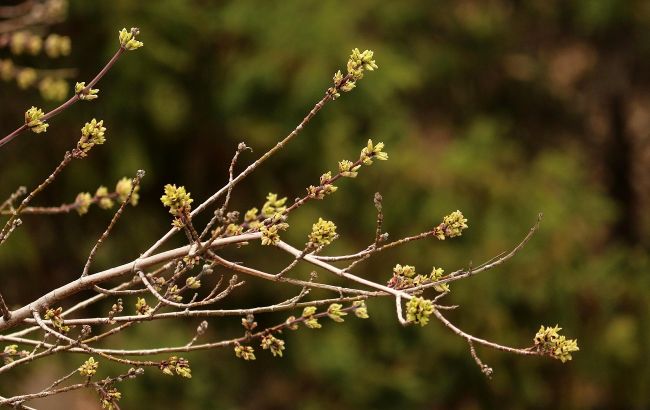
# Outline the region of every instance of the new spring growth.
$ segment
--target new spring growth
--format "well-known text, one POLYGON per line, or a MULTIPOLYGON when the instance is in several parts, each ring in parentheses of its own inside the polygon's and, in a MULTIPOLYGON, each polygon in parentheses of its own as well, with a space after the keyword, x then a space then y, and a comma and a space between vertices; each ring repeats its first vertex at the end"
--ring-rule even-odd
POLYGON ((320 180, 320 185, 316 186, 310 185, 307 189, 308 197, 318 199, 323 199, 327 195, 329 195, 337 191, 338 188, 331 183, 332 175, 330 171, 329 171, 321 175, 320 180))
POLYGON ((3 354, 7 356, 12 356, 17 354, 17 351, 18 345, 13 344, 15 345, 9 345, 5 346, 4 351, 3 349, 3 354))
POLYGON ((78 368, 79 373, 83 376, 89 378, 96 374, 97 368, 98 370, 99 363, 95 361, 93 357, 90 357, 89 359, 85 361, 83 365, 78 368))
POLYGON ((81 137, 77 144, 78 156, 85 157, 90 150, 96 145, 101 145, 106 141, 105 134, 106 129, 103 125, 103 120, 98 121, 94 118, 89 122, 85 123, 81 130, 81 137))
POLYGON ((136 40, 135 38, 139 33, 139 28, 132 28, 128 32, 125 27, 123 29, 119 31, 119 39, 120 45, 123 49, 131 51, 139 48, 143 46, 143 42, 136 40))
POLYGON ((249 346, 244 346, 238 343, 236 343, 234 349, 234 350, 236 357, 240 358, 247 361, 254 360, 256 360, 253 347, 249 346))
POLYGON ((79 99, 84 100, 90 101, 98 98, 99 89, 86 88, 85 82, 77 82, 75 85, 75 94, 79 96, 79 99))
POLYGON ((98 206, 102 209, 110 209, 114 206, 114 202, 109 195, 108 189, 104 186, 100 186, 96 191, 95 196, 98 200, 98 206))
POLYGON ((169 213, 177 217, 189 213, 191 209, 191 204, 194 200, 190 198, 190 193, 187 193, 184 186, 176 187, 176 185, 168 184, 164 187, 165 194, 160 198, 163 205, 170 208, 169 213))
POLYGON ((75 200, 75 209, 79 215, 83 215, 87 213, 91 204, 93 199, 90 193, 86 192, 83 192, 78 194, 75 200))
MULTIPOLYGON (((262 215, 264 218, 268 218, 272 217, 277 214, 282 214, 286 209, 285 205, 287 198, 285 197, 278 199, 277 194, 273 193, 269 193, 266 198, 266 201, 262 207, 262 215)), ((258 209, 252 208, 256 211, 258 209)))
POLYGON ((170 376, 174 376, 174 373, 182 377, 191 378, 191 370, 189 365, 189 361, 181 357, 172 356, 168 359, 160 362, 159 367, 163 373, 170 376))
POLYGON ((363 148, 360 154, 360 158, 361 162, 365 165, 370 165, 373 163, 373 159, 382 160, 388 160, 388 154, 382 151, 384 147, 384 143, 380 142, 374 145, 372 140, 369 139, 366 147, 363 148))
POLYGON ((299 328, 298 321, 295 316, 289 316, 285 321, 285 327, 290 330, 296 330, 299 328))
POLYGON ((247 333, 251 333, 258 325, 258 324, 255 320, 253 315, 251 314, 250 314, 245 317, 243 317, 241 321, 242 325, 243 326, 247 333))
POLYGON ((260 231, 262 235, 261 240, 261 244, 266 246, 273 245, 277 244, 280 240, 279 232, 282 230, 285 230, 290 226, 286 223, 277 223, 269 226, 262 225, 260 231))
POLYGON ((100 397, 100 403, 103 409, 110 410, 114 410, 118 408, 116 402, 120 400, 122 396, 120 392, 115 388, 104 388, 99 390, 100 397))
POLYGON ((317 321, 319 320, 313 316, 316 312, 317 308, 314 306, 308 306, 303 309, 302 317, 304 318, 304 322, 306 326, 313 329, 317 329, 322 327, 322 325, 317 321))
POLYGON ((406 306, 406 320, 411 323, 419 324, 420 326, 424 326, 429 323, 429 318, 434 310, 432 301, 424 298, 418 297, 414 297, 409 300, 406 306))
POLYGON ((365 301, 362 300, 353 302, 354 312, 357 317, 363 319, 368 319, 369 317, 365 301))
POLYGON ((40 109, 33 106, 25 112, 25 124, 32 132, 37 133, 41 133, 46 132, 49 125, 40 119, 44 116, 44 112, 40 109))
POLYGON ((343 316, 347 315, 348 314, 340 309, 342 309, 342 305, 337 303, 332 303, 328 308, 327 313, 328 317, 334 321, 339 323, 344 321, 343 316))
MULTIPOLYGON (((440 268, 433 267, 431 272, 430 275, 430 281, 434 282, 438 281, 443 278, 444 270, 440 268)), ((434 289, 439 292, 450 292, 450 287, 448 283, 443 283, 434 286, 434 289)))
POLYGON ((261 347, 266 350, 270 350, 274 357, 283 357, 283 350, 285 350, 285 344, 284 340, 279 339, 270 334, 269 334, 262 337, 261 343, 261 347))
POLYGON ((564 363, 572 359, 571 353, 579 350, 577 343, 577 339, 568 339, 563 335, 558 334, 562 328, 556 325, 555 327, 547 327, 541 326, 534 338, 534 343, 537 350, 547 354, 554 358, 559 360, 564 363))
POLYGON ((329 245, 337 236, 336 231, 336 225, 331 221, 323 220, 321 217, 317 222, 312 225, 312 232, 309 234, 308 239, 309 240, 308 245, 312 247, 316 247, 329 245))
POLYGON ((67 333, 70 329, 70 327, 64 324, 62 313, 63 311, 61 306, 56 309, 47 309, 43 319, 50 320, 53 327, 63 333, 67 333))
POLYGON ((333 79, 334 87, 327 90, 334 100, 340 96, 339 91, 348 92, 356 87, 356 82, 364 77, 364 70, 372 71, 378 67, 374 59, 373 60, 374 52, 371 50, 365 50, 362 52, 356 47, 352 52, 347 63, 347 76, 343 75, 340 70, 335 73, 333 79))
POLYGON ((186 284, 187 288, 192 289, 197 289, 201 287, 201 281, 196 278, 197 277, 191 276, 186 279, 186 284))
POLYGON ((451 238, 461 236, 463 230, 468 228, 467 220, 463 215, 461 211, 457 210, 448 215, 443 218, 443 222, 441 224, 434 228, 434 235, 440 240, 444 240, 447 238, 451 238))
MULTIPOLYGON (((393 275, 388 282, 387 286, 392 288, 401 289, 409 288, 415 286, 419 286, 438 281, 442 278, 444 271, 443 269, 434 267, 429 275, 425 275, 417 274, 414 266, 397 264, 393 269, 393 275)), ((445 283, 445 284, 434 285, 434 289, 439 292, 449 292, 450 290, 449 286, 445 283)))
POLYGON ((360 169, 361 165, 357 165, 355 166, 353 162, 348 160, 343 160, 338 163, 339 169, 339 171, 343 177, 347 177, 354 178, 358 175, 358 170, 360 169))
POLYGON ((135 306, 135 308, 137 315, 143 315, 145 316, 150 314, 153 310, 147 303, 145 299, 143 298, 139 298, 138 296, 135 306))

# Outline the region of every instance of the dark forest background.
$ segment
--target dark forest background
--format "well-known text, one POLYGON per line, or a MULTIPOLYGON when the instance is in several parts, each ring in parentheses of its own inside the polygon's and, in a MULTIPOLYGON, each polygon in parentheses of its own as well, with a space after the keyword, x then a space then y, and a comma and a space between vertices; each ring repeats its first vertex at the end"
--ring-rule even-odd
MULTIPOLYGON (((466 343, 436 323, 424 328, 403 328, 396 322, 392 300, 369 301, 371 320, 328 323, 320 330, 303 329, 287 335, 286 357, 276 360, 261 352, 253 363, 237 360, 230 349, 189 354, 194 378, 182 381, 151 370, 138 381, 123 384, 123 408, 309 409, 648 408, 650 404, 650 212, 650 1, 585 0, 259 1, 91 1, 71 0, 68 18, 50 29, 72 37, 72 55, 60 60, 24 56, 20 62, 38 67, 72 67, 78 70, 76 81, 88 81, 116 50, 118 29, 138 25, 145 47, 124 57, 100 83, 100 99, 77 105, 52 120, 47 134, 25 134, 0 150, 0 196, 5 197, 19 185, 33 187, 45 178, 77 140, 82 123, 94 117, 106 121, 108 144, 92 151, 91 159, 74 163, 37 201, 39 205, 56 205, 145 169, 140 206, 129 210, 97 258, 96 270, 130 261, 168 230, 170 220, 159 200, 165 183, 185 185, 199 201, 226 183, 229 160, 241 140, 256 151, 242 156, 240 169, 294 128, 331 83, 332 74, 344 65, 351 48, 374 49, 379 71, 367 74, 355 90, 324 108, 300 137, 234 191, 234 206, 241 210, 260 205, 269 191, 294 199, 343 158, 355 157, 368 138, 384 141, 391 160, 375 164, 356 179, 342 181, 336 194, 296 212, 286 239, 300 245, 318 215, 336 222, 342 237, 331 251, 346 252, 364 248, 374 237, 373 193, 384 195, 385 227, 393 239, 427 229, 452 210, 462 209, 471 227, 459 240, 419 243, 383 254, 357 270, 361 275, 384 283, 395 263, 412 264, 425 271, 434 265, 450 270, 484 261, 515 245, 543 211, 542 229, 516 258, 495 270, 454 284, 448 302, 462 306, 449 317, 472 334, 507 344, 528 346, 540 324, 562 326, 567 336, 577 338, 581 349, 568 364, 480 349, 481 358, 496 370, 488 381, 472 361, 466 343)), ((112 215, 94 207, 87 216, 25 217, 24 224, 0 250, 0 283, 6 300, 21 305, 78 275, 90 248, 112 215)), ((78 355, 33 364, 0 383, 3 395, 16 387, 34 391, 81 362, 78 355)), ((34 104, 49 109, 58 105, 5 81, 0 84, 0 132, 4 135, 20 124, 25 109, 34 104)), ((180 343, 190 338, 197 323, 151 323, 112 341, 132 347, 180 343)), ((270 302, 294 290, 256 283, 230 301, 247 307, 270 302)), ((88 408, 98 401, 90 391, 48 400, 42 408, 88 408)), ((285 263, 267 251, 251 253, 246 260, 274 271, 285 263)), ((237 321, 211 321, 210 338, 225 337, 239 331, 237 321)), ((259 324, 273 324, 283 317, 258 317, 259 324)))

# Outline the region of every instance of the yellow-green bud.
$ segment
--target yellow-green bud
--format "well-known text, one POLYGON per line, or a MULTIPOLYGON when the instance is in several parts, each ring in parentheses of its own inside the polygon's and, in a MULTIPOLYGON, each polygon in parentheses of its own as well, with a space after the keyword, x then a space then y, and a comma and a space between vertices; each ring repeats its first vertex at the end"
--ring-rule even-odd
POLYGON ((92 202, 92 197, 89 192, 84 192, 78 194, 75 200, 75 206, 77 211, 79 215, 83 215, 87 213, 92 202))
POLYGON ((39 133, 46 132, 49 125, 40 119, 45 115, 42 110, 33 106, 25 112, 25 122, 32 132, 39 133))
POLYGON ((419 297, 412 297, 408 302, 406 306, 406 317, 407 321, 411 323, 420 324, 420 326, 424 326, 428 324, 430 315, 433 314, 434 309, 433 304, 430 300, 419 297))
POLYGON ((143 46, 142 42, 135 39, 135 38, 139 33, 139 29, 133 28, 128 32, 124 27, 119 33, 119 41, 121 47, 127 50, 135 50, 143 46))

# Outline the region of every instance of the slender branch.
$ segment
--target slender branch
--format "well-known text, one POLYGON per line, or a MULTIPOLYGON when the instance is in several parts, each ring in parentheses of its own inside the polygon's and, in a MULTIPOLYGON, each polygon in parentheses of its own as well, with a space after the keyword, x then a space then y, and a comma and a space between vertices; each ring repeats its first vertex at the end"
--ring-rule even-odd
MULTIPOLYGON (((46 206, 42 207, 38 206, 27 206, 21 211, 21 215, 31 214, 34 215, 52 215, 69 213, 79 208, 79 203, 75 202, 68 203, 57 206, 46 206)), ((115 199, 120 195, 114 191, 104 196, 94 196, 90 199, 89 204, 96 204, 102 199, 106 198, 115 199)), ((0 215, 13 215, 13 210, 3 210, 0 206, 0 215)))
POLYGON ((441 314, 438 309, 434 309, 433 313, 438 320, 455 333, 469 342, 473 342, 499 350, 511 353, 523 355, 542 355, 541 353, 530 348, 515 348, 499 344, 482 339, 469 334, 463 331, 454 325, 441 314))
POLYGON ((0 232, 0 241, 4 241, 8 235, 11 228, 16 220, 24 209, 36 195, 45 189, 50 184, 54 181, 54 180, 73 159, 73 155, 68 151, 64 154, 64 158, 52 173, 35 189, 22 201, 20 206, 13 213, 0 232))
MULTIPOLYGON (((251 308, 211 310, 186 310, 153 314, 151 315, 139 315, 117 316, 112 319, 104 317, 73 319, 69 319, 65 321, 66 325, 74 326, 83 325, 96 325, 116 323, 120 323, 143 322, 161 320, 185 318, 233 317, 244 316, 252 314, 274 313, 287 310, 309 306, 315 306, 328 305, 334 303, 342 303, 368 299, 368 296, 361 295, 357 296, 341 297, 316 300, 305 302, 297 302, 295 297, 279 303, 271 305, 251 308)), ((0 335, 0 341, 4 341, 31 344, 39 343, 35 340, 0 335)), ((26 319, 24 323, 35 323, 34 319, 26 319)))
MULTIPOLYGON (((303 130, 304 126, 324 107, 326 103, 332 99, 331 93, 327 93, 312 109, 303 119, 298 126, 272 148, 266 152, 231 181, 211 196, 205 200, 191 212, 192 218, 204 210, 229 190, 259 167, 263 163, 281 149, 303 130)), ((144 257, 149 256, 161 246, 179 230, 178 228, 173 228, 164 235, 146 251, 141 255, 144 257)))
MULTIPOLYGON (((276 282, 283 282, 299 286, 304 286, 333 291, 340 294, 352 294, 370 296, 374 296, 374 293, 362 290, 331 285, 315 282, 282 277, 261 271, 232 262, 222 258, 214 254, 210 254, 211 258, 219 264, 235 271, 245 273, 249 275, 276 282)), ((336 269, 338 268, 330 267, 336 269)))
POLYGON ((0 206, 0 211, 1 211, 8 207, 11 209, 13 206, 14 201, 15 201, 21 196, 25 195, 27 192, 27 190, 25 186, 20 186, 17 190, 10 195, 0 206))
MULTIPOLYGON (((380 291, 396 296, 400 296, 405 299, 410 300, 413 296, 403 291, 387 287, 349 273, 344 269, 340 269, 329 264, 321 260, 317 259, 317 257, 307 254, 302 259, 314 265, 325 269, 337 275, 380 291)), ((279 241, 275 246, 295 256, 300 255, 301 251, 282 241, 279 241)))
POLYGON ((73 339, 49 327, 42 319, 36 309, 32 309, 32 315, 39 327, 40 327, 46 332, 52 335, 58 339, 66 342, 71 346, 78 346, 89 353, 98 355, 112 361, 123 364, 142 366, 157 366, 158 362, 146 361, 137 361, 119 358, 99 350, 93 348, 78 340, 73 339))
POLYGON ((135 178, 133 178, 130 192, 122 202, 107 228, 95 244, 88 257, 81 276, 87 276, 89 271, 90 265, 92 262, 96 253, 103 242, 108 236, 114 226, 121 216, 125 207, 131 200, 132 195, 139 186, 141 181, 145 174, 143 170, 139 170, 135 178))
MULTIPOLYGON (((121 45, 116 52, 106 65, 102 69, 90 82, 82 91, 82 93, 86 92, 92 88, 113 66, 125 51, 125 50, 121 45)), ((80 99, 78 94, 74 94, 71 98, 66 101, 56 108, 45 114, 40 120, 44 122, 58 114, 72 105, 80 99)), ((15 130, 0 140, 0 147, 1 147, 8 143, 28 128, 27 124, 23 124, 15 130)))

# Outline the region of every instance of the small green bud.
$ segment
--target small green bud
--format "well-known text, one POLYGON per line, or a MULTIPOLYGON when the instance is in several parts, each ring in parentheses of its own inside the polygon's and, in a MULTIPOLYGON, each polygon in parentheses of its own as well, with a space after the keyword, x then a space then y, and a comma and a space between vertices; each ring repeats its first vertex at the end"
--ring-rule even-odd
POLYGON ((197 289, 201 287, 201 281, 197 279, 195 278, 197 277, 188 277, 186 280, 186 286, 190 289, 197 289))
POLYGON ((143 298, 138 297, 135 305, 136 313, 139 315, 149 315, 153 310, 147 303, 145 299, 143 298))
POLYGON ((317 246, 325 245, 329 245, 337 236, 336 231, 336 225, 331 221, 323 220, 321 217, 317 222, 312 225, 312 231, 309 235, 308 239, 310 244, 317 246))
POLYGON ((236 357, 240 358, 247 361, 254 360, 256 360, 253 347, 249 346, 244 346, 238 343, 236 343, 234 349, 234 350, 236 357))
POLYGON ((93 357, 90 357, 89 359, 85 361, 83 365, 78 368, 79 373, 83 376, 86 377, 91 377, 96 374, 97 368, 98 370, 99 363, 95 361, 93 357))
POLYGON ((113 201, 109 196, 108 189, 104 186, 100 186, 97 190, 94 196, 98 198, 98 204, 101 209, 110 209, 114 206, 114 202, 113 201))
POLYGON ((342 176, 346 177, 355 178, 358 174, 358 170, 360 169, 361 165, 354 166, 354 162, 347 160, 343 160, 338 163, 339 167, 339 172, 340 172, 342 176))
POLYGON ((181 357, 172 356, 165 360, 160 362, 159 367, 162 372, 167 375, 173 376, 175 372, 179 376, 187 378, 191 378, 191 370, 189 365, 189 361, 181 357))
MULTIPOLYGON (((433 282, 437 281, 441 279, 444 273, 444 269, 440 268, 433 267, 431 272, 429 276, 429 280, 433 282)), ((448 283, 444 283, 442 284, 436 285, 435 284, 434 289, 439 292, 450 292, 450 287, 448 283)))
POLYGON ((63 311, 62 306, 55 309, 47 309, 43 319, 50 320, 53 326, 61 332, 66 333, 70 331, 70 327, 64 324, 63 316, 62 315, 63 311))
POLYGON ((75 204, 76 210, 79 215, 83 215, 87 213, 92 202, 92 197, 89 192, 84 192, 78 194, 75 200, 75 204))
POLYGON ((286 327, 291 330, 297 330, 299 327, 298 323, 299 323, 295 317, 296 316, 291 316, 287 318, 285 322, 286 327))
POLYGON ((170 208, 170 214, 177 216, 187 213, 191 210, 191 204, 194 200, 190 198, 190 193, 187 193, 184 186, 176 187, 176 185, 168 184, 164 187, 165 194, 160 198, 163 205, 170 208))
POLYGON ((118 408, 115 402, 121 399, 122 395, 116 388, 105 388, 98 390, 100 395, 100 403, 103 409, 111 410, 115 410, 118 408))
POLYGON ((424 326, 428 324, 430 315, 433 314, 434 309, 433 304, 430 300, 419 297, 412 297, 408 302, 406 306, 406 317, 407 321, 411 323, 420 324, 420 326, 424 326))
POLYGON ((410 265, 406 265, 402 266, 401 264, 396 264, 394 268, 393 269, 393 273, 397 276, 403 276, 408 278, 412 278, 416 273, 415 267, 410 265))
POLYGON ((313 329, 317 329, 322 327, 322 326, 318 321, 318 319, 314 317, 314 315, 316 311, 316 307, 314 306, 308 306, 303 309, 303 313, 302 316, 305 320, 304 319, 305 326, 306 326, 313 329))
POLYGON ((50 125, 40 120, 44 116, 44 112, 40 109, 33 106, 25 112, 25 124, 29 127, 31 131, 38 134, 39 133, 46 132, 49 126, 50 125))
POLYGON ((258 215, 258 209, 254 207, 255 208, 252 208, 247 211, 246 212, 244 216, 244 221, 247 222, 255 221, 257 219, 258 215))
POLYGON ((77 94, 81 100, 85 100, 90 101, 98 98, 99 89, 90 89, 86 90, 85 82, 77 82, 75 85, 75 94, 77 94))
POLYGON ((262 225, 260 231, 262 235, 261 241, 262 245, 268 246, 269 245, 273 245, 277 244, 280 240, 279 231, 281 230, 285 230, 290 226, 285 223, 278 223, 267 227, 268 226, 262 225))
POLYGON ((10 356, 17 355, 17 351, 18 345, 12 344, 13 345, 9 345, 5 346, 4 351, 3 351, 5 355, 10 356))
POLYGON ((362 301, 357 301, 353 302, 354 312, 357 317, 363 319, 368 319, 369 317, 366 304, 365 305, 365 301, 361 300, 362 301))
POLYGON ((135 38, 139 33, 139 29, 133 28, 128 32, 124 27, 119 33, 119 41, 121 47, 127 50, 135 50, 143 46, 142 42, 135 39, 135 38))
POLYGON ((105 137, 105 133, 106 129, 103 125, 103 120, 99 121, 93 118, 90 122, 85 123, 84 127, 82 127, 81 132, 82 135, 77 145, 77 147, 83 154, 87 154, 95 145, 101 145, 106 141, 105 137))
POLYGON ((243 227, 237 224, 230 224, 226 227, 225 234, 227 236, 234 236, 242 234, 243 230, 243 227))
POLYGON ((267 200, 264 204, 262 208, 262 216, 266 218, 272 217, 276 214, 282 214, 286 209, 285 205, 287 198, 285 197, 278 199, 277 194, 273 193, 269 193, 266 198, 267 200))
POLYGON ((373 159, 382 160, 387 160, 389 155, 385 152, 383 152, 384 144, 382 141, 374 145, 371 139, 369 139, 366 147, 361 150, 360 159, 364 165, 370 165, 373 163, 373 159))
POLYGON ((282 340, 277 338, 270 334, 263 336, 261 343, 261 347, 266 350, 270 350, 274 357, 278 356, 281 357, 283 356, 283 350, 285 350, 285 342, 282 340))
POLYGON ((343 316, 347 316, 347 313, 341 310, 342 306, 343 305, 335 303, 330 305, 327 311, 328 317, 334 321, 337 322, 342 322, 344 321, 343 316))
POLYGON ((468 228, 467 220, 463 215, 461 211, 457 210, 448 215, 443 218, 443 222, 441 224, 434 228, 434 234, 438 239, 443 240, 446 238, 451 238, 461 236, 463 230, 468 228))
POLYGON ((563 335, 559 334, 561 328, 557 325, 554 327, 547 327, 541 326, 534 338, 534 343, 537 350, 563 362, 564 363, 572 359, 571 353, 579 350, 576 339, 568 339, 563 335))

